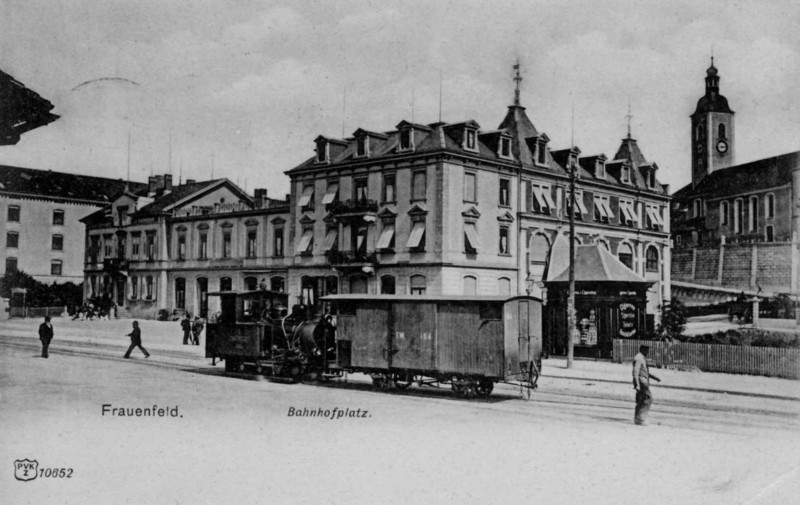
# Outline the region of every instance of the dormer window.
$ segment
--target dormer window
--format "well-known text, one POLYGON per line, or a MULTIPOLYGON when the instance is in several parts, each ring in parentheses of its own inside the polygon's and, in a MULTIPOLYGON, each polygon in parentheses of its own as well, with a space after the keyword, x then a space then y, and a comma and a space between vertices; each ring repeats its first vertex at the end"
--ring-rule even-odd
POLYGON ((595 175, 597 179, 605 179, 606 177, 605 162, 602 160, 598 159, 596 163, 595 171, 595 175))
POLYGON ((410 128, 406 128, 400 131, 400 150, 409 150, 413 149, 413 130, 410 128))
POLYGON ((369 152, 369 137, 365 135, 361 135, 363 136, 358 137, 356 142, 357 144, 356 155, 359 157, 364 157, 368 156, 369 152))
POLYGON ((473 150, 477 150, 477 137, 475 129, 465 129, 465 149, 473 150))
POLYGON ((329 145, 327 140, 321 138, 317 140, 316 145, 316 161, 319 163, 324 163, 328 161, 329 157, 328 155, 329 151, 329 145))
POLYGON ((511 139, 506 137, 500 137, 500 143, 499 156, 505 158, 511 158, 511 139))
POLYGON ((620 175, 621 182, 625 184, 629 184, 630 182, 630 168, 626 166, 622 166, 621 168, 620 175))
POLYGON ((545 134, 541 134, 536 141, 536 145, 535 162, 540 165, 546 165, 547 161, 547 143, 549 142, 549 138, 545 134))

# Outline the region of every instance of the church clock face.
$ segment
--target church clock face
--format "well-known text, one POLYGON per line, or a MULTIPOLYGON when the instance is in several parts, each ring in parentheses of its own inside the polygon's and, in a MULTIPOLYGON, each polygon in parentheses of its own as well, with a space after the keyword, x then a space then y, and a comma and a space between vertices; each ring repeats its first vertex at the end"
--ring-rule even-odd
POLYGON ((721 140, 717 142, 716 148, 718 152, 722 154, 726 153, 728 149, 728 145, 727 144, 724 140, 721 140))

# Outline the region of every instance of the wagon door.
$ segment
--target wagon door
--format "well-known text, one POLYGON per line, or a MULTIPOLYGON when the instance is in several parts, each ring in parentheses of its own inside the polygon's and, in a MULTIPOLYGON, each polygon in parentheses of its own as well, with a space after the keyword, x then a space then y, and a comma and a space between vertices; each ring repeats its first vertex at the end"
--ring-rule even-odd
POLYGON ((434 303, 400 302, 393 305, 392 312, 394 330, 392 334, 392 355, 390 365, 395 368, 418 370, 430 370, 435 367, 434 356, 434 342, 436 334, 436 307, 434 303))
POLYGON ((541 304, 537 300, 520 299, 507 302, 504 310, 505 330, 505 367, 506 375, 515 375, 528 368, 530 360, 538 361, 541 354, 542 346, 541 313, 541 304))
POLYGON ((351 365, 356 368, 386 369, 390 366, 389 339, 389 322, 390 310, 387 304, 360 304, 355 311, 355 317, 345 323, 349 325, 348 332, 352 344, 351 365))

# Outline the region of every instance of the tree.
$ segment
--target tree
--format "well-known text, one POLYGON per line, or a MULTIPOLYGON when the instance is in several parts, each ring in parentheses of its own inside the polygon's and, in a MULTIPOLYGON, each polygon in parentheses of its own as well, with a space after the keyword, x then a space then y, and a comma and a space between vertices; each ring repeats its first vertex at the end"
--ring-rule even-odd
POLYGON ((686 323, 685 306, 678 300, 676 299, 665 303, 662 309, 662 319, 658 330, 658 334, 663 337, 667 337, 678 340, 682 337, 685 330, 686 323))
POLYGON ((60 284, 54 283, 50 285, 40 282, 20 269, 15 271, 8 272, 0 278, 0 296, 12 299, 12 305, 21 303, 21 296, 18 301, 11 298, 13 288, 23 288, 27 290, 25 302, 28 307, 52 307, 68 305, 80 305, 82 300, 82 289, 81 285, 69 282, 60 284))

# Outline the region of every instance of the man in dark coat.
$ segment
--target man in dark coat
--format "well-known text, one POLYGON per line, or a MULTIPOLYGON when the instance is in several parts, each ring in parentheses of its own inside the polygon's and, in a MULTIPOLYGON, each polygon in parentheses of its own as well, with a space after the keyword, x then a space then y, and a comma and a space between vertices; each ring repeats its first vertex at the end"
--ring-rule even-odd
POLYGON ((183 331, 183 345, 187 345, 191 343, 192 338, 191 336, 192 326, 189 320, 188 316, 185 315, 181 322, 181 326, 183 331))
POLYGON ((199 317, 195 317, 194 323, 192 327, 192 331, 194 339, 194 345, 199 345, 200 336, 204 328, 203 320, 199 317))
POLYGON ((53 328, 49 316, 45 316, 44 322, 39 326, 39 337, 42 343, 42 358, 49 358, 48 350, 49 346, 54 334, 53 328))
POLYGON ((138 326, 138 322, 133 320, 133 331, 128 335, 131 339, 131 344, 125 354, 124 358, 130 358, 131 351, 137 346, 144 354, 147 359, 150 355, 148 352, 142 345, 141 336, 141 332, 138 326))

